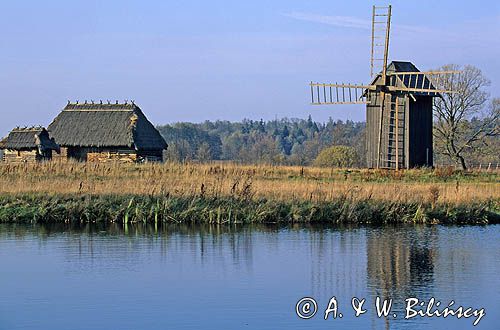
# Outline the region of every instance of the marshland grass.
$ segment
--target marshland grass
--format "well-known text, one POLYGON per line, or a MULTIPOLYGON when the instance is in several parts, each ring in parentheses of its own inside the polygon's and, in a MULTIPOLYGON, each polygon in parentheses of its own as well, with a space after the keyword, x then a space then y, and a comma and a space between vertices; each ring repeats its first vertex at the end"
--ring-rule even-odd
POLYGON ((322 222, 345 223, 499 223, 500 184, 498 172, 455 172, 450 169, 401 171, 347 170, 275 166, 244 166, 233 164, 117 164, 69 163, 50 162, 38 164, 0 164, 0 222, 91 222, 98 221, 121 222, 200 222, 217 223, 322 222))
POLYGON ((352 199, 341 196, 328 202, 316 202, 300 200, 288 201, 279 201, 263 199, 254 199, 250 200, 230 197, 201 197, 117 195, 62 195, 25 194, 21 195, 0 195, 0 223, 131 223, 152 223, 156 224, 175 223, 239 224, 246 223, 320 223, 343 224, 399 224, 408 223, 431 224, 500 224, 499 204, 493 201, 481 202, 459 205, 419 203, 415 202, 398 202, 352 199))

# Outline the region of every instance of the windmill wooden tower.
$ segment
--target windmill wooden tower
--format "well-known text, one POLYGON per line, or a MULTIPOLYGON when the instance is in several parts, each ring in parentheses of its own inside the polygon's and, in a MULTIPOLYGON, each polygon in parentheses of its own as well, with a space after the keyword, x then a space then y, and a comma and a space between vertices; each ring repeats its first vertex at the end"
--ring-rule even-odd
POLYGON ((312 105, 350 104, 366 104, 366 159, 368 168, 385 168, 396 169, 426 166, 433 166, 433 159, 432 110, 434 97, 441 97, 441 93, 454 93, 454 91, 440 88, 450 75, 459 74, 459 71, 436 71, 420 72, 411 62, 393 61, 388 65, 389 41, 392 9, 390 5, 386 7, 373 7, 372 17, 371 58, 370 66, 372 79, 370 84, 366 85, 343 83, 310 83, 312 105))

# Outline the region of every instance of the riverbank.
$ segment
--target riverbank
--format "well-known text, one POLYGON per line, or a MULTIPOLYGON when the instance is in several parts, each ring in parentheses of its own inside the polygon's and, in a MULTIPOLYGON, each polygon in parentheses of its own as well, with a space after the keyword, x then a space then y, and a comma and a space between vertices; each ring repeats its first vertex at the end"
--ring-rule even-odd
POLYGON ((138 223, 199 223, 222 224, 249 223, 315 223, 348 224, 402 224, 407 223, 430 224, 500 224, 500 204, 494 200, 464 204, 440 204, 367 200, 354 199, 343 196, 327 202, 318 202, 298 200, 288 201, 275 201, 263 199, 250 199, 227 197, 186 197, 166 195, 162 196, 118 195, 57 195, 35 194, 16 194, 12 195, 0 195, 0 223, 7 223, 138 223))

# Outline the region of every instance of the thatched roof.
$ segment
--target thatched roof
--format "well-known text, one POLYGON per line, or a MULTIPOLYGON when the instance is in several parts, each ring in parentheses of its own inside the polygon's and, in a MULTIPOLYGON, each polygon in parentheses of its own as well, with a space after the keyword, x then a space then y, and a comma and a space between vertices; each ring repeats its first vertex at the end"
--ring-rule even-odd
POLYGON ((29 150, 37 148, 41 150, 59 150, 59 146, 50 138, 49 134, 45 128, 41 127, 21 128, 17 127, 10 132, 9 135, 0 141, 0 149, 23 150, 29 150))
POLYGON ((133 148, 137 150, 162 150, 168 148, 166 143, 156 128, 149 121, 138 106, 133 103, 118 104, 95 104, 87 103, 83 104, 73 103, 69 103, 47 128, 51 134, 60 145, 64 147, 122 147, 133 148))

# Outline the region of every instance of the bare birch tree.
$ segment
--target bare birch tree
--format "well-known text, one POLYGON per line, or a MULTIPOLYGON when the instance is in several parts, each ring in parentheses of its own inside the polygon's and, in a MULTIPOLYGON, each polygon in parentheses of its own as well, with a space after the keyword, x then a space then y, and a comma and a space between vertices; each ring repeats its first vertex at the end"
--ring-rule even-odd
POLYGON ((482 73, 480 69, 469 65, 463 67, 453 64, 441 67, 441 70, 461 70, 462 73, 452 75, 445 79, 437 82, 440 88, 458 91, 457 93, 449 94, 443 94, 441 98, 436 98, 434 104, 434 115, 435 119, 434 132, 436 150, 446 156, 459 165, 463 170, 467 169, 467 163, 465 159, 466 151, 478 147, 486 137, 498 134, 499 109, 499 99, 494 100, 490 107, 486 107, 489 94, 483 89, 491 83, 482 73), (482 118, 481 125, 473 127, 469 124, 472 117, 482 118))

